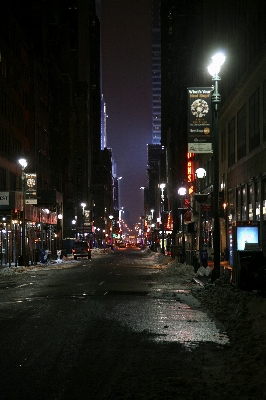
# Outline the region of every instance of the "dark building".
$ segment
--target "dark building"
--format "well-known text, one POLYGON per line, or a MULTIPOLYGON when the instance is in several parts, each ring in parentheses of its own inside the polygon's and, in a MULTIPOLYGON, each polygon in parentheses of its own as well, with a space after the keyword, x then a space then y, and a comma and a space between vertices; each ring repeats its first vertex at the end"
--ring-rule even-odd
POLYGON ((148 198, 145 203, 145 215, 150 215, 150 210, 154 209, 154 217, 156 217, 156 210, 159 210, 158 197, 159 172, 160 161, 162 154, 162 150, 161 145, 157 144, 147 144, 147 155, 148 165, 147 169, 148 181, 148 198))
POLYGON ((160 0, 153 0, 152 3, 152 144, 161 144, 161 41, 160 18, 160 0))
MULTIPOLYGON (((108 176, 111 172, 112 168, 101 151, 100 32, 100 27, 93 0, 49 1, 31 0, 19 1, 4 1, 0 18, 0 89, 1 100, 0 121, 1 136, 0 145, 0 189, 10 200, 5 200, 0 206, 1 218, 8 218, 9 225, 13 223, 11 210, 16 209, 22 210, 21 169, 17 160, 22 157, 27 160, 26 173, 33 172, 37 174, 37 195, 35 204, 25 204, 25 222, 26 240, 28 245, 29 229, 33 230, 43 246, 43 241, 40 235, 38 225, 48 224, 53 233, 60 237, 57 248, 64 237, 74 237, 84 222, 82 203, 86 203, 86 233, 90 234, 93 223, 93 206, 97 198, 96 187, 108 184, 108 198, 113 196, 108 176), (101 173, 105 169, 109 167, 109 173, 101 173)), ((21 230, 21 221, 17 221, 18 227, 21 230)), ((107 199, 109 208, 111 202, 107 199)), ((105 210, 105 204, 100 209, 105 210)))
MULTIPOLYGON (((222 99, 219 114, 219 185, 224 205, 220 212, 221 250, 230 246, 230 228, 244 221, 257 222, 259 226, 259 245, 266 253, 266 240, 264 223, 266 219, 265 174, 265 99, 266 76, 265 71, 266 37, 265 24, 266 8, 264 2, 258 1, 251 3, 245 1, 233 2, 215 1, 207 0, 200 3, 191 1, 188 8, 185 1, 166 0, 161 3, 161 24, 162 40, 161 44, 162 66, 162 144, 165 148, 165 168, 164 175, 170 201, 170 207, 174 209, 175 200, 178 187, 185 183, 189 189, 187 165, 187 120, 188 116, 187 87, 211 87, 213 83, 207 69, 215 52, 223 50, 226 56, 226 61, 220 73, 219 91, 222 99)), ((205 189, 211 193, 213 185, 213 154, 195 153, 192 159, 194 171, 198 166, 206 169, 205 189)), ((198 231, 212 258, 213 252, 213 211, 210 200, 203 214, 203 231, 198 231)), ((186 246, 195 249, 198 245, 194 240, 194 235, 186 235, 186 246)), ((192 193, 188 193, 187 200, 195 209, 199 210, 192 193)), ((198 212, 191 212, 187 222, 198 222, 198 212)), ((177 223, 174 241, 177 245, 179 238, 177 223)), ((173 213, 174 219, 179 219, 178 214, 173 213)))

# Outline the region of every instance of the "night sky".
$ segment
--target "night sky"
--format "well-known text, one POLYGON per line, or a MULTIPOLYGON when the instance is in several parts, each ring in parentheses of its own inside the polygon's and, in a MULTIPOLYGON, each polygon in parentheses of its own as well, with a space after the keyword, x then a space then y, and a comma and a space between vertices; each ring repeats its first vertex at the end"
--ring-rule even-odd
POLYGON ((102 92, 106 103, 108 116, 107 123, 107 147, 112 149, 114 160, 117 165, 117 177, 122 176, 120 183, 120 205, 129 211, 132 223, 137 222, 144 209, 143 202, 143 190, 139 190, 141 186, 147 186, 147 177, 146 173, 147 163, 147 144, 152 142, 152 118, 151 103, 152 99, 151 82, 151 0, 101 0, 101 34, 102 56, 102 92))

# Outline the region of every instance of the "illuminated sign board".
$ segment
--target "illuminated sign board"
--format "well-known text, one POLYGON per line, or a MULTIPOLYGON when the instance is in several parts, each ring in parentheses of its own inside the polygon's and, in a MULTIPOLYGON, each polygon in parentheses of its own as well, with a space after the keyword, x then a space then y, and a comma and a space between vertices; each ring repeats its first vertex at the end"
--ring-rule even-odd
POLYGON ((211 99, 213 88, 205 87, 196 88, 196 87, 188 88, 188 151, 195 153, 212 153, 212 136, 211 134, 212 116, 211 99))
POLYGON ((194 164, 192 160, 194 153, 187 153, 187 159, 188 157, 187 166, 187 174, 188 190, 188 194, 192 194, 194 191, 193 183, 194 181, 194 164))

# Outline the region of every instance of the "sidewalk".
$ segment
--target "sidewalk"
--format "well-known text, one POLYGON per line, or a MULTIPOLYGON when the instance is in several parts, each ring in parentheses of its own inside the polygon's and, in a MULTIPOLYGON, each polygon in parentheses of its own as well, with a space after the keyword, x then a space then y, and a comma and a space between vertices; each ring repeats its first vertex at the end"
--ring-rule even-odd
MULTIPOLYGON (((61 266, 67 267, 67 265, 74 265, 84 259, 80 258, 78 260, 74 260, 72 254, 69 254, 66 258, 64 255, 62 259, 58 259, 48 260, 47 262, 43 263, 40 261, 33 264, 29 263, 29 265, 25 267, 26 266, 15 265, 15 262, 12 262, 10 268, 9 263, 0 265, 0 275, 11 275, 16 273, 20 273, 24 272, 28 270, 32 270, 35 268, 39 269, 43 268, 47 268, 51 269, 60 267, 61 266)), ((102 255, 115 252, 114 250, 108 249, 102 249, 96 248, 92 250, 92 256, 102 255)))

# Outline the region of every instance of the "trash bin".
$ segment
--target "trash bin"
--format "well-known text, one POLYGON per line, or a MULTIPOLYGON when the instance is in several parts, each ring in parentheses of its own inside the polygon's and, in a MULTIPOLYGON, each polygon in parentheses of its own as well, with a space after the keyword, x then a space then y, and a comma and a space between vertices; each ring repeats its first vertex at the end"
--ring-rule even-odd
POLYGON ((194 256, 193 259, 193 264, 194 272, 196 273, 198 270, 200 266, 200 264, 198 258, 194 256))
POLYGON ((203 267, 206 268, 208 265, 208 255, 207 250, 201 250, 200 253, 200 259, 203 267))
POLYGON ((18 258, 18 266, 23 266, 24 262, 23 261, 23 257, 21 254, 18 258))
POLYGON ((37 264, 40 260, 40 253, 39 249, 35 249, 35 261, 37 264))
POLYGON ((45 263, 45 250, 41 250, 41 263, 45 263))

